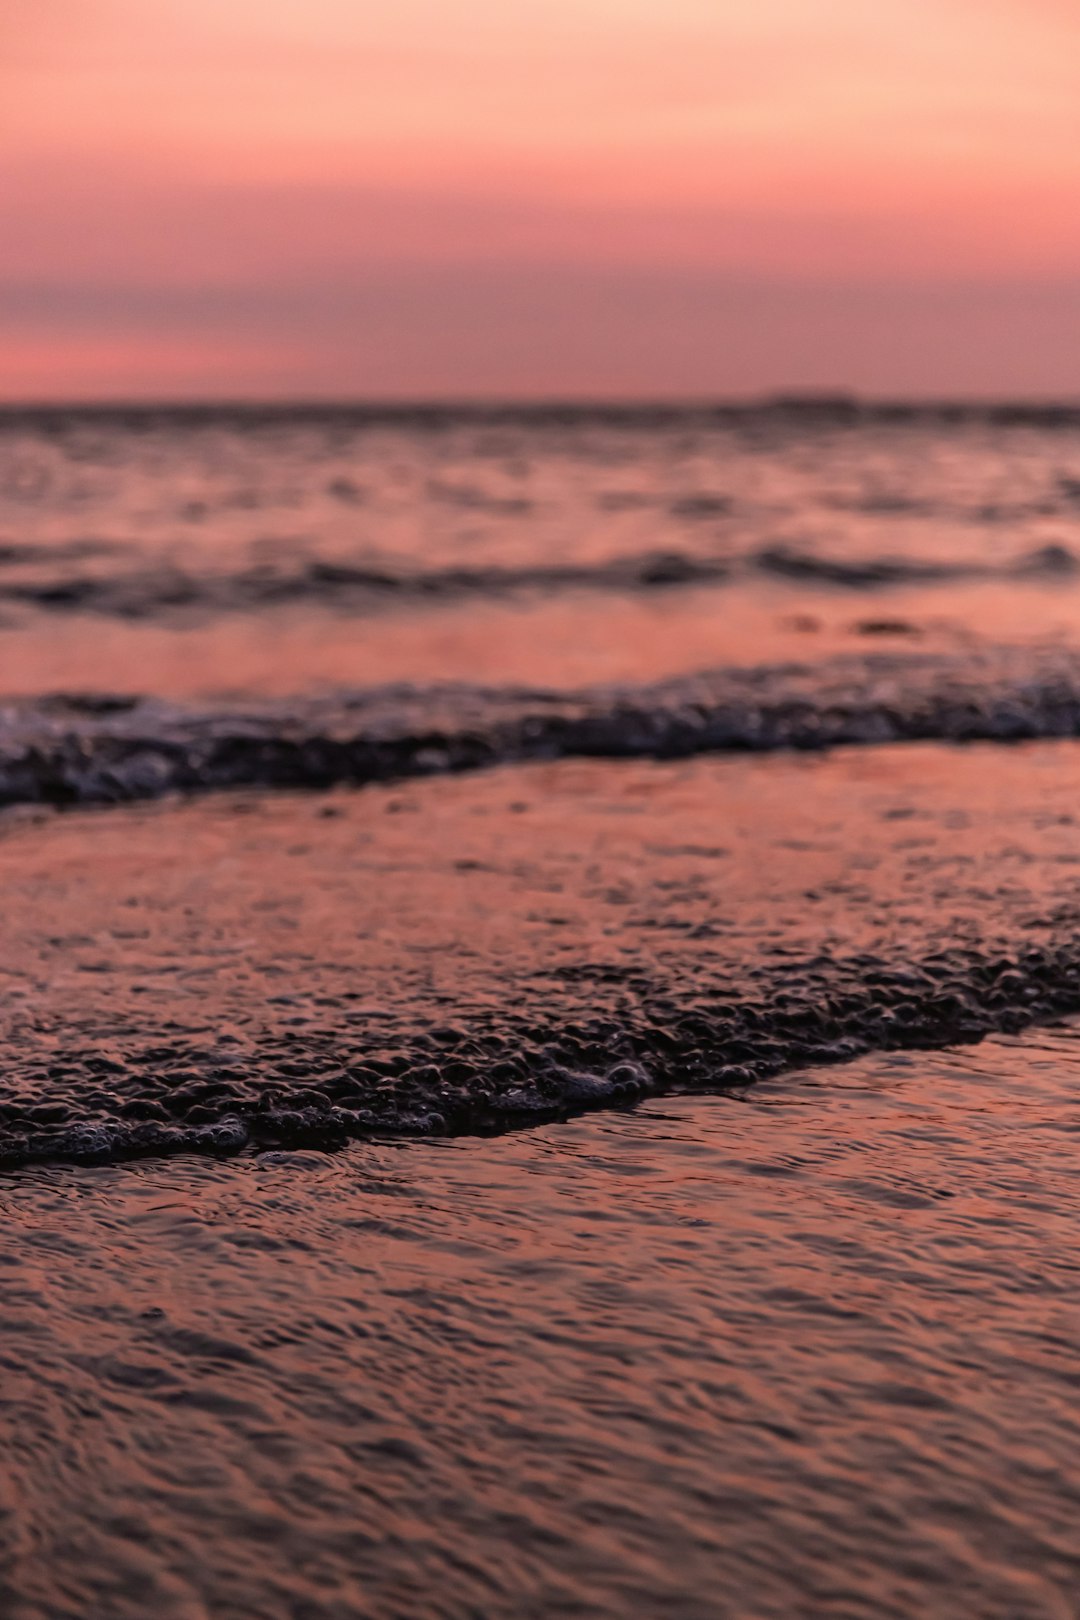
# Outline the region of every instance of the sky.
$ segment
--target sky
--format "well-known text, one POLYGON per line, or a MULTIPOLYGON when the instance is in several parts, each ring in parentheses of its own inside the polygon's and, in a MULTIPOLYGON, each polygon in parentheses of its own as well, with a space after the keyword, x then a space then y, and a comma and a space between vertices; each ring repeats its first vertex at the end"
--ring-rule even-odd
POLYGON ((393 0, 0 0, 0 399, 379 397, 720 397, 792 389, 849 389, 872 395, 1080 397, 1080 7, 1075 0, 393 0))

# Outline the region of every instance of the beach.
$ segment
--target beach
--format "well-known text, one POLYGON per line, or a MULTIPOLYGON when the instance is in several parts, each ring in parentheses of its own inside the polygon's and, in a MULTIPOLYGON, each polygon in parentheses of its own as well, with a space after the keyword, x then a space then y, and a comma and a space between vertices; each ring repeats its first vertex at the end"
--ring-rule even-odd
POLYGON ((1075 1614, 1077 1179, 1073 1109, 1080 999, 1080 416, 1063 409, 779 403, 740 407, 11 409, 0 413, 0 861, 4 882, 0 1194, 7 1217, 0 1591, 11 1619, 460 1620, 562 1615, 1063 1617, 1075 1614))

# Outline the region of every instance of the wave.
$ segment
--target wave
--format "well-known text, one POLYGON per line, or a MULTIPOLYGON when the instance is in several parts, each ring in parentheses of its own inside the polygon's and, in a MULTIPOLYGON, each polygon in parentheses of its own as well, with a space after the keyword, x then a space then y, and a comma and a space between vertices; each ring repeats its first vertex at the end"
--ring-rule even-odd
POLYGON ((52 565, 59 561, 77 561, 114 554, 124 548, 119 543, 91 538, 74 538, 69 540, 39 543, 0 539, 0 567, 22 566, 27 564, 52 565))
POLYGON ((0 579, 0 600, 55 611, 85 611, 125 618, 141 618, 178 609, 210 611, 250 611, 273 605, 304 602, 329 603, 358 612, 375 611, 393 601, 439 601, 540 592, 639 589, 688 584, 715 584, 729 577, 727 561, 658 550, 587 564, 536 564, 513 567, 454 567, 410 572, 361 563, 316 559, 291 569, 259 565, 230 573, 194 573, 172 568, 149 568, 127 572, 0 579))
POLYGON ((776 545, 763 548, 754 555, 753 563, 761 572, 789 579, 823 585, 863 588, 888 585, 951 582, 959 579, 983 577, 994 571, 986 565, 968 561, 926 560, 888 556, 872 558, 850 558, 832 557, 789 545, 776 545))
POLYGON ((559 757, 672 758, 717 751, 803 750, 916 741, 1002 741, 1080 736, 1080 656, 1032 649, 1000 649, 953 655, 882 653, 843 656, 819 662, 713 670, 650 684, 595 687, 569 692, 457 684, 392 686, 273 702, 185 707, 148 698, 78 692, 10 704, 0 711, 0 805, 110 803, 240 787, 323 788, 338 783, 360 784, 559 757))
MULTIPOLYGON (((487 1133, 638 1101, 650 1095, 691 1091, 735 1091, 787 1069, 847 1061, 870 1050, 940 1049, 1080 1011, 1080 954, 1074 922, 1064 939, 1027 940, 892 961, 867 956, 788 961, 781 970, 755 969, 752 993, 688 994, 638 977, 617 1015, 538 1026, 535 1018, 500 1012, 496 1028, 435 1028, 398 1042, 390 1059, 379 1036, 360 1038, 267 1034, 249 1066, 231 1046, 217 1049, 174 1041, 118 1050, 66 1044, 49 1067, 48 1097, 6 1094, 0 1112, 0 1169, 57 1161, 95 1163, 184 1152, 234 1153, 249 1148, 335 1148, 362 1136, 487 1133)), ((570 966, 564 975, 586 981, 611 969, 570 966)))
MULTIPOLYGON (((262 564, 230 573, 193 573, 177 568, 148 568, 124 572, 68 574, 51 571, 36 578, 0 577, 0 601, 55 612, 87 612, 131 620, 188 610, 204 613, 249 612, 276 605, 316 602, 360 615, 377 612, 392 603, 417 604, 573 591, 641 591, 734 583, 757 575, 855 591, 980 579, 1065 580, 1080 572, 1080 559, 1065 544, 1047 544, 997 565, 965 560, 937 560, 895 556, 861 557, 833 556, 782 542, 739 556, 712 557, 674 550, 651 551, 586 563, 462 567, 408 571, 359 562, 315 559, 289 569, 262 564)), ((43 560, 45 550, 0 545, 0 566, 43 560)), ((73 546, 52 552, 52 557, 90 554, 73 546)), ((84 544, 104 551, 104 542, 84 544)))
POLYGON ((1080 558, 1065 544, 1051 543, 1032 549, 999 565, 968 560, 935 559, 891 556, 852 558, 828 556, 787 544, 769 546, 755 553, 751 563, 762 572, 796 580, 855 589, 910 584, 948 583, 960 580, 1062 578, 1075 575, 1080 568, 1080 558))

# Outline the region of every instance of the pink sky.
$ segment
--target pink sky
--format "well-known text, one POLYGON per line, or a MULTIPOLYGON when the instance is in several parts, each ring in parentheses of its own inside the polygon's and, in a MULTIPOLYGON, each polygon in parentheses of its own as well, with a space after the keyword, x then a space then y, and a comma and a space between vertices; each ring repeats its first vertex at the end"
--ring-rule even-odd
POLYGON ((14 398, 109 396, 734 394, 783 387, 852 387, 869 393, 1080 395, 1080 5, 1062 0, 394 0, 0 0, 0 396, 14 398))

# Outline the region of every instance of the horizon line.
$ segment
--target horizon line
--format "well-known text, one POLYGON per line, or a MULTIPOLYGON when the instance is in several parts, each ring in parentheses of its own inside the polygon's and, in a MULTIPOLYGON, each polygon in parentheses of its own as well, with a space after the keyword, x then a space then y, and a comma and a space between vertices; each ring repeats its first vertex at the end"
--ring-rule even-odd
POLYGON ((622 413, 707 411, 716 413, 753 411, 858 413, 935 411, 1055 413, 1080 411, 1080 396, 1017 393, 985 394, 869 394, 846 388, 808 387, 739 394, 616 393, 486 394, 334 394, 200 395, 101 395, 0 397, 0 416, 73 412, 122 413, 133 412, 188 413, 226 411, 255 413, 345 411, 376 414, 602 412, 622 413))

